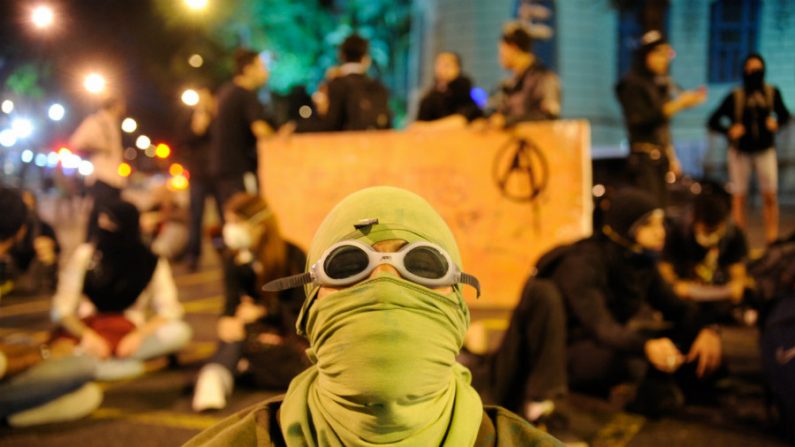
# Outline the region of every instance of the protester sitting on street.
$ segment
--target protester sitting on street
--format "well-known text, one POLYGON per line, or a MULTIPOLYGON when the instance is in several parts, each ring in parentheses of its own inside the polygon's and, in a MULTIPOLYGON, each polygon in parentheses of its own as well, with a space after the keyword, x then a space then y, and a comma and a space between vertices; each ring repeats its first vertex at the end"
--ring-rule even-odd
POLYGON ((455 361, 469 323, 469 311, 462 294, 463 283, 479 288, 477 278, 462 272, 459 252, 450 228, 427 202, 411 192, 391 187, 375 187, 356 192, 339 203, 320 225, 310 249, 305 273, 267 284, 266 290, 305 286, 306 298, 296 328, 309 339, 309 356, 314 364, 292 381, 285 396, 263 402, 230 417, 191 440, 189 446, 205 445, 454 446, 557 446, 562 444, 499 406, 484 408, 478 395, 470 385, 470 372, 455 361))
POLYGON ((640 384, 631 409, 652 415, 674 410, 682 402, 678 379, 687 378, 698 384, 717 368, 721 362, 720 339, 718 333, 698 320, 695 307, 690 303, 679 299, 659 275, 656 263, 665 241, 664 214, 650 195, 638 190, 630 189, 618 192, 601 203, 609 205, 604 217, 604 227, 594 236, 549 252, 540 259, 536 274, 526 283, 500 348, 474 367, 483 394, 497 403, 520 412, 531 421, 551 413, 558 399, 562 404, 568 387, 607 396, 613 386, 625 383, 640 384), (649 306, 660 313, 672 325, 668 331, 639 330, 639 318, 649 306))
POLYGON ((701 190, 694 199, 692 216, 684 222, 675 222, 668 230, 662 260, 659 266, 660 273, 680 298, 700 302, 700 308, 722 322, 733 321, 732 308, 742 300, 747 280, 745 264, 748 254, 747 243, 743 231, 733 223, 730 215, 731 207, 731 197, 720 185, 710 182, 700 182, 701 190))
POLYGON ((53 300, 52 317, 59 328, 53 335, 53 345, 66 345, 102 360, 97 369, 97 378, 109 380, 137 375, 145 371, 143 360, 174 353, 187 344, 191 336, 191 328, 182 320, 183 309, 178 300, 177 291, 168 261, 155 255, 146 247, 141 238, 138 210, 131 203, 116 201, 104 206, 99 213, 99 230, 94 242, 80 245, 64 268, 53 300))
MULTIPOLYGON (((43 345, 27 343, 10 343, 3 339, 0 343, 0 422, 4 421, 14 427, 19 427, 72 420, 84 417, 98 407, 102 399, 102 391, 98 386, 88 382, 94 378, 95 364, 90 358, 73 356, 51 358, 48 348, 43 345)), ((28 212, 18 192, 11 189, 0 186, 0 236, 0 258, 6 255, 11 247, 21 239, 26 230, 25 225, 28 212)), ((4 282, 3 274, 0 270, 0 283, 4 282)))
POLYGON ((270 280, 302 272, 306 261, 306 256, 300 248, 282 238, 276 218, 261 197, 240 192, 227 202, 223 237, 228 250, 224 257, 224 270, 226 303, 224 313, 218 321, 218 336, 220 340, 215 354, 202 369, 197 380, 193 403, 194 411, 225 408, 227 396, 231 394, 235 376, 257 387, 284 390, 292 378, 310 365, 304 350, 308 347, 306 340, 295 333, 295 323, 305 296, 300 289, 290 289, 278 293, 261 291, 262 286, 270 280))
POLYGON ((188 208, 181 204, 178 196, 164 184, 152 191, 153 202, 147 211, 141 214, 141 225, 143 237, 148 243, 153 253, 168 260, 173 260, 184 254, 189 241, 188 214, 188 208))
POLYGON ((461 72, 461 57, 455 52, 442 52, 437 55, 434 70, 434 84, 424 95, 421 100, 417 117, 417 121, 433 121, 453 116, 470 121, 481 116, 482 112, 471 96, 472 81, 461 72))
POLYGON ((24 294, 49 293, 53 292, 57 283, 58 265, 58 257, 60 253, 60 247, 54 228, 43 220, 38 214, 36 197, 31 191, 22 191, 21 196, 28 210, 25 236, 10 249, 10 262, 8 266, 8 272, 13 282, 13 292, 24 294))

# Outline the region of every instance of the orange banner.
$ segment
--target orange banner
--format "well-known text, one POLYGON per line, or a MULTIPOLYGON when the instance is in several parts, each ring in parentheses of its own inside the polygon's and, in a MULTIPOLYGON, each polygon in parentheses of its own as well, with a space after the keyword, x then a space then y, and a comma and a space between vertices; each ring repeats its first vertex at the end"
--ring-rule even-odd
POLYGON ((477 276, 481 282, 483 294, 479 301, 467 292, 467 300, 472 306, 493 307, 511 307, 517 302, 522 287, 537 257, 556 245, 578 239, 591 233, 591 182, 589 125, 586 121, 555 121, 524 124, 509 132, 461 130, 432 130, 367 132, 295 135, 285 140, 272 141, 260 150, 260 180, 266 197, 280 221, 280 227, 286 238, 305 248, 309 246, 316 228, 332 207, 348 194, 368 186, 391 185, 412 190, 427 199, 446 220, 456 237, 463 256, 464 270, 477 276))

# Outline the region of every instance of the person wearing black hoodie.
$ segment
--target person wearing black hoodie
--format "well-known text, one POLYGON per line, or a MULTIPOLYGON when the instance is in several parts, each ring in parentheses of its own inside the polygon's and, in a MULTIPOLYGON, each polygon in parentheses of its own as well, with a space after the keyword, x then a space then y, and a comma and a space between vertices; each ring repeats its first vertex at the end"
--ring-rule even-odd
POLYGON ((735 222, 742 228, 746 227, 745 206, 752 167, 756 170, 763 201, 763 213, 765 224, 765 233, 768 244, 774 242, 778 236, 777 165, 775 146, 775 133, 790 119, 790 114, 784 103, 779 89, 765 82, 765 62, 760 54, 750 54, 743 63, 743 85, 736 88, 726 96, 719 107, 709 118, 708 126, 711 130, 724 134, 730 143, 727 160, 732 198, 732 211, 735 222))
POLYGON ((538 261, 536 274, 528 279, 500 347, 474 366, 475 385, 488 400, 520 413, 532 421, 562 402, 569 387, 606 396, 614 386, 624 383, 639 384, 635 410, 650 414, 673 410, 682 403, 678 380, 701 381, 717 368, 721 361, 720 335, 700 319, 693 304, 679 299, 660 275, 656 267, 665 239, 664 214, 652 196, 636 188, 618 192, 602 202, 605 206, 604 226, 594 236, 551 250, 538 261), (650 308, 661 313, 665 322, 664 329, 640 329, 636 322, 650 308))
POLYGON ((435 69, 434 84, 425 94, 421 100, 417 117, 417 121, 433 121, 453 115, 460 115, 470 121, 482 116, 482 112, 471 97, 472 81, 461 72, 461 58, 457 53, 446 51, 438 54, 435 63, 435 69))
POLYGON ((678 176, 681 171, 680 165, 675 153, 670 129, 670 121, 672 117, 683 110, 697 106, 706 100, 706 90, 702 87, 695 90, 683 91, 676 86, 668 74, 670 63, 675 54, 672 48, 659 31, 654 30, 646 33, 641 37, 639 46, 633 56, 633 65, 630 71, 616 86, 616 93, 622 108, 628 135, 630 152, 627 161, 627 168, 635 186, 654 195, 660 205, 664 207, 667 201, 666 181, 669 171, 678 176))

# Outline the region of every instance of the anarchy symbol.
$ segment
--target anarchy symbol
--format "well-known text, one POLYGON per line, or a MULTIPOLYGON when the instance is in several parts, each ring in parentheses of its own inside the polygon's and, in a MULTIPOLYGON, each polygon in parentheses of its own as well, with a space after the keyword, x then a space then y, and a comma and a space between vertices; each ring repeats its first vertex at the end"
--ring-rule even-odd
POLYGON ((511 200, 519 202, 530 202, 536 200, 547 187, 548 179, 548 164, 542 151, 533 143, 525 138, 513 138, 498 150, 493 166, 493 178, 502 195, 511 200))

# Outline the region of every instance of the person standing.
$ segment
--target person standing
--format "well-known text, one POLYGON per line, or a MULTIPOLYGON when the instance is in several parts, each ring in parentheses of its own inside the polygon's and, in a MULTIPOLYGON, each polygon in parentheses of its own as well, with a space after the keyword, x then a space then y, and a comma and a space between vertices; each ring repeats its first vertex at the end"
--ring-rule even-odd
POLYGON ((630 151, 627 161, 629 173, 635 186, 652 194, 663 208, 667 201, 666 178, 670 170, 676 176, 682 171, 674 149, 670 128, 670 121, 672 117, 683 110, 697 106, 706 100, 707 93, 703 87, 695 90, 681 91, 673 82, 669 75, 670 63, 675 54, 672 48, 659 31, 653 30, 643 35, 633 57, 633 65, 630 71, 616 86, 616 93, 622 108, 625 125, 627 129, 630 151))
POLYGON ((774 242, 778 237, 777 162, 775 147, 775 133, 790 119, 790 114, 784 103, 779 89, 772 85, 765 83, 765 62, 760 54, 750 54, 743 63, 743 85, 736 88, 726 96, 720 106, 709 118, 708 126, 711 130, 725 134, 730 143, 727 160, 732 198, 732 211, 735 222, 742 228, 746 227, 745 208, 752 167, 756 171, 763 202, 763 213, 765 225, 765 236, 768 243, 774 242))
POLYGON ((472 82, 466 75, 462 73, 461 58, 457 53, 447 51, 437 54, 434 70, 434 84, 424 95, 420 103, 417 119, 419 121, 434 121, 454 115, 459 115, 470 121, 482 116, 482 112, 471 96, 472 82))
POLYGON ((498 93, 492 100, 495 111, 490 118, 491 126, 500 128, 521 122, 554 119, 559 118, 561 110, 561 98, 560 81, 556 74, 544 66, 532 52, 532 38, 525 26, 517 22, 512 22, 505 25, 499 44, 499 60, 502 67, 512 73, 511 77, 502 82, 498 93))
POLYGON ((86 240, 90 241, 97 235, 99 210, 109 203, 119 200, 126 181, 118 172, 119 166, 123 161, 123 150, 120 123, 126 109, 126 103, 124 99, 118 96, 111 96, 104 100, 99 111, 85 118, 69 139, 69 145, 73 150, 88 153, 94 166, 94 173, 88 178, 93 204, 89 217, 86 235, 86 240))
POLYGON ((238 192, 256 193, 258 160, 257 149, 258 143, 273 134, 273 127, 268 123, 264 109, 257 97, 257 91, 266 84, 269 77, 269 71, 259 54, 253 50, 241 48, 234 53, 235 75, 233 79, 221 87, 217 94, 217 115, 211 126, 210 161, 210 173, 214 178, 219 197, 225 202, 233 195, 238 192))

